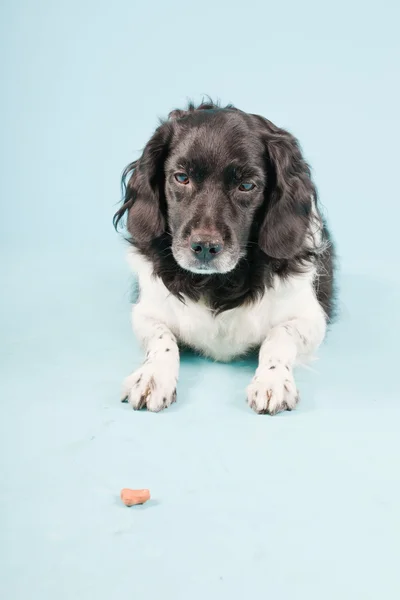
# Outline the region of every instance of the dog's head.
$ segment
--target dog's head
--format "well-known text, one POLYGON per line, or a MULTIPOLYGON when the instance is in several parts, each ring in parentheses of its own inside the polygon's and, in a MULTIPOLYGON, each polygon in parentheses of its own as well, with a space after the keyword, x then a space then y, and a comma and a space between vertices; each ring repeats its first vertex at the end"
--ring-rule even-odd
POLYGON ((200 274, 225 273, 232 271, 253 245, 257 245, 267 256, 278 259, 291 259, 301 252, 307 231, 315 192, 309 169, 293 136, 262 117, 247 114, 231 107, 223 108, 209 104, 171 113, 168 120, 159 127, 146 146, 140 159, 128 166, 125 172, 127 182, 124 204, 115 216, 116 225, 128 210, 127 227, 134 244, 144 252, 161 238, 168 238, 175 261, 185 270, 200 274))

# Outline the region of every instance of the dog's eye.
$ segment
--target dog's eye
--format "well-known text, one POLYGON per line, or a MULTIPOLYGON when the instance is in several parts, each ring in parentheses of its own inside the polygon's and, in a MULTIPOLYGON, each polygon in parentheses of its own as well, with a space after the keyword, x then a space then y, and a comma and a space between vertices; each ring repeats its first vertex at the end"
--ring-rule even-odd
POLYGON ((182 172, 183 173, 176 173, 175 176, 176 181, 180 183, 185 185, 189 183, 189 178, 187 174, 182 172))
POLYGON ((239 185, 239 190, 242 191, 246 191, 244 192, 250 191, 255 188, 255 184, 247 182, 244 182, 239 185))

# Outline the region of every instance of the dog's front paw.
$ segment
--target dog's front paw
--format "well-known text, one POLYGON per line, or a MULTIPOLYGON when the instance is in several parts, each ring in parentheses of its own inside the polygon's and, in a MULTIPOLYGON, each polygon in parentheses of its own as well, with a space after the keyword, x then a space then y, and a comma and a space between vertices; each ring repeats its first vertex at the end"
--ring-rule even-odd
POLYGON ((273 415, 281 411, 292 410, 296 407, 299 397, 292 371, 290 367, 277 362, 272 361, 269 365, 264 368, 258 369, 256 374, 251 383, 247 389, 247 401, 250 407, 256 412, 260 414, 268 414, 273 415))
POLYGON ((146 408, 150 411, 154 412, 158 412, 165 408, 169 407, 176 399, 176 391, 177 377, 167 365, 163 365, 153 362, 149 362, 144 364, 138 369, 126 378, 123 384, 121 399, 130 403, 135 410, 146 408))

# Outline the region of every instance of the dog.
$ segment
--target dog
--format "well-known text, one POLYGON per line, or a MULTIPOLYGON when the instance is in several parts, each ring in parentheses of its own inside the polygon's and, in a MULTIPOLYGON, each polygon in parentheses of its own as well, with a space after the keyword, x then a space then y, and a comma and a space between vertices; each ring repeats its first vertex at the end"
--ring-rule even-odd
POLYGON ((217 361, 231 361, 255 350, 259 352, 258 368, 247 389, 247 403, 258 414, 272 414, 296 408, 299 396, 293 374, 294 366, 312 357, 323 340, 334 310, 334 251, 327 226, 319 208, 316 189, 298 142, 292 135, 261 116, 246 113, 230 105, 224 107, 204 102, 197 107, 190 103, 186 110, 174 110, 159 126, 145 147, 142 156, 126 168, 123 175, 124 202, 114 216, 115 228, 125 221, 129 239, 129 259, 138 279, 139 296, 132 313, 133 329, 146 351, 145 363, 125 380, 121 400, 129 401, 134 409, 145 408, 156 413, 175 402, 180 358, 179 346, 183 345, 217 361))

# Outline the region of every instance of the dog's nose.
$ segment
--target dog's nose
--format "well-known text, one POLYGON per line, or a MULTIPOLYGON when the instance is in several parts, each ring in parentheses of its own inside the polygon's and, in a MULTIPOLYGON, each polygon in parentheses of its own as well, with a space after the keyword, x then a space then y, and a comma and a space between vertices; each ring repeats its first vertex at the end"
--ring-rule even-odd
POLYGON ((192 251, 196 256, 199 259, 206 262, 209 262, 222 252, 223 248, 223 242, 216 237, 210 235, 204 234, 193 234, 190 239, 190 247, 192 251))

